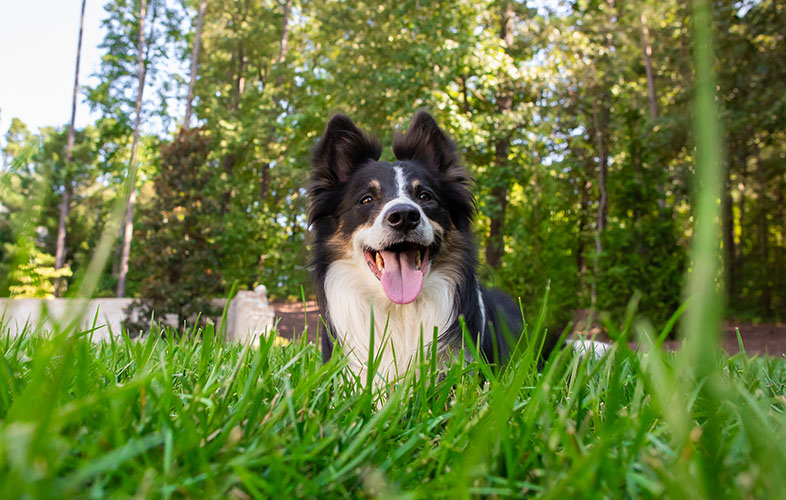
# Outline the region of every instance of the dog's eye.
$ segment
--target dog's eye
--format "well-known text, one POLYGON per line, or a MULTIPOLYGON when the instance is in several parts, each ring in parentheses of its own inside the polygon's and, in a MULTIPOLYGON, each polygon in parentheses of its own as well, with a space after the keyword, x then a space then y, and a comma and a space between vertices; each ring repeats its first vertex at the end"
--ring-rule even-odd
POLYGON ((365 195, 367 196, 362 197, 360 201, 360 204, 365 205, 367 205, 373 201, 373 198, 369 195, 365 195))
POLYGON ((419 194, 418 197, 419 200, 425 202, 431 201, 432 198, 430 194, 429 193, 424 191, 419 194))

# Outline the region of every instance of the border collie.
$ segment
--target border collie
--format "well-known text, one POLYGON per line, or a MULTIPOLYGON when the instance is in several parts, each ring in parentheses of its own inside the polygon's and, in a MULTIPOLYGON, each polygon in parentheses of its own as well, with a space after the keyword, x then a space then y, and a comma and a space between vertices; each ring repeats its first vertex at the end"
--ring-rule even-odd
POLYGON ((313 263, 318 302, 328 329, 321 338, 324 361, 332 356, 335 341, 340 344, 355 374, 364 373, 368 358, 372 316, 376 359, 380 359, 379 372, 386 380, 403 374, 418 351, 421 340, 428 346, 437 327, 437 353, 458 352, 464 340, 459 320, 463 316, 467 329, 477 341, 479 349, 488 360, 504 360, 509 350, 504 333, 518 334, 522 327, 520 311, 508 296, 481 287, 477 275, 476 245, 470 228, 476 206, 470 187, 473 181, 460 160, 456 146, 426 111, 417 111, 407 132, 393 137, 394 162, 379 161, 383 147, 376 139, 360 130, 347 116, 334 115, 313 152, 308 219, 314 234, 313 263))

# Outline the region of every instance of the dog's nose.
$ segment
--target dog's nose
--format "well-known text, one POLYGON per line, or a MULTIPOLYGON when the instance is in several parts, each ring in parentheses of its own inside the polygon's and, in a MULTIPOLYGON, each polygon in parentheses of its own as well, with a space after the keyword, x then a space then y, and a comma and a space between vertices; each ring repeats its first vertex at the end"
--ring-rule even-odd
POLYGON ((408 204, 399 204, 391 207, 386 216, 387 221, 390 227, 405 232, 412 230, 420 223, 420 214, 417 208, 408 204))

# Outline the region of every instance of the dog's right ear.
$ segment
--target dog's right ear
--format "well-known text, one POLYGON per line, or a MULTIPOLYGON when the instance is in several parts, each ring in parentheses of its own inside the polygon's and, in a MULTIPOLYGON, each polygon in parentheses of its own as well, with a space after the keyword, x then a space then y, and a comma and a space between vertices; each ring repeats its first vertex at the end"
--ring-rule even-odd
POLYGON ((312 157, 312 180, 315 184, 319 184, 325 189, 347 181, 355 168, 369 160, 378 160, 382 151, 382 146, 375 138, 366 134, 358 128, 350 118, 341 114, 335 114, 328 123, 324 135, 315 148, 312 157))
POLYGON ((420 110, 415 115, 406 133, 395 135, 393 142, 393 151, 398 160, 411 160, 420 161, 435 171, 442 173, 447 173, 453 170, 463 171, 455 144, 443 131, 432 116, 424 110, 420 110))

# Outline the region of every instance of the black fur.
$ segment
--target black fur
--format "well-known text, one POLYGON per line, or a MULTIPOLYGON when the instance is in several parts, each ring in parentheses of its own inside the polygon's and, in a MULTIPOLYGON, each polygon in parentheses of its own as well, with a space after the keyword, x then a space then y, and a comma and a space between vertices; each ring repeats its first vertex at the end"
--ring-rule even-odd
MULTIPOLYGON (((457 313, 452 325, 440 334, 438 341, 460 346, 462 338, 459 316, 463 317, 468 329, 477 340, 483 354, 489 361, 504 360, 509 354, 508 339, 517 337, 522 327, 520 311, 509 297, 497 291, 481 289, 477 276, 477 251, 470 226, 477 206, 470 189, 474 183, 461 161, 455 144, 440 128, 429 113, 418 111, 407 131, 394 137, 393 150, 399 165, 406 167, 409 175, 415 176, 433 196, 433 202, 424 202, 422 207, 428 217, 446 228, 446 236, 430 247, 432 265, 449 265, 460 278, 456 284, 454 309, 457 313), (479 299, 479 290, 482 297, 483 307, 479 299)), ((374 193, 367 188, 371 177, 381 183, 391 182, 392 164, 379 161, 381 146, 377 140, 363 132, 346 116, 336 114, 329 122, 323 136, 313 151, 308 219, 313 231, 313 256, 312 265, 319 305, 329 330, 333 332, 324 284, 328 268, 338 257, 336 248, 327 243, 332 238, 350 238, 356 227, 368 221, 374 208, 374 193), (373 201, 366 205, 358 205, 357 198, 370 195, 373 201)), ((323 358, 327 360, 332 356, 334 340, 323 332, 322 343, 323 358)))

